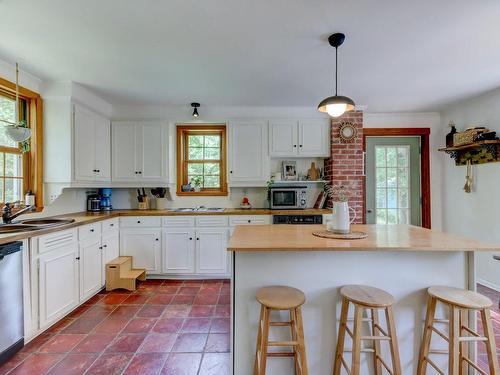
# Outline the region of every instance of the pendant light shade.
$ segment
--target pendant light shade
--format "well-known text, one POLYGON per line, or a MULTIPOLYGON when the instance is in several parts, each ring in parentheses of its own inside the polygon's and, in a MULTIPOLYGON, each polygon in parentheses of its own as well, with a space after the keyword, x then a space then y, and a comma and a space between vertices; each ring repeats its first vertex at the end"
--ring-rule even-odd
POLYGON ((192 104, 191 102, 191 107, 194 108, 192 115, 192 116, 196 118, 199 117, 198 109, 200 106, 200 104, 195 102, 193 102, 192 104))
POLYGON ((330 45, 334 47, 336 52, 335 57, 335 95, 322 100, 318 106, 318 111, 325 113, 327 113, 332 117, 338 117, 347 112, 355 110, 355 105, 354 101, 350 98, 346 96, 341 96, 337 94, 338 74, 337 75, 338 63, 338 47, 343 44, 345 39, 345 35, 341 33, 336 33, 329 36, 329 41, 330 45))

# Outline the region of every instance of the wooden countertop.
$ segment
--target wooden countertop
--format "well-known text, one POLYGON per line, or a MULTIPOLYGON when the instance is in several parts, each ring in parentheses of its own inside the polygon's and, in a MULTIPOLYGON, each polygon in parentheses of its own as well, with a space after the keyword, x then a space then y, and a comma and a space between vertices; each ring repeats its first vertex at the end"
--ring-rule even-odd
POLYGON ((371 251, 375 250, 382 251, 479 251, 483 250, 494 251, 500 250, 500 244, 495 245, 472 240, 438 231, 430 230, 414 226, 400 225, 353 225, 352 230, 364 231, 368 234, 367 238, 356 240, 341 240, 320 238, 312 235, 312 231, 323 230, 325 226, 319 225, 254 225, 252 226, 237 226, 228 245, 228 251, 243 252, 290 251, 371 251))
MULTIPOLYGON (((37 230, 5 234, 0 234, 0 244, 27 239, 33 237, 68 229, 83 225, 105 220, 116 217, 125 216, 196 216, 229 215, 264 215, 295 214, 303 215, 312 214, 330 214, 332 210, 324 209, 287 210, 251 209, 244 209, 228 208, 220 212, 176 212, 172 210, 138 210, 134 209, 126 210, 116 210, 109 212, 100 212, 96 213, 86 212, 80 212, 54 216, 58 218, 70 218, 75 219, 75 222, 66 225, 41 229, 37 230)), ((15 221, 19 221, 24 218, 21 216, 15 221)))

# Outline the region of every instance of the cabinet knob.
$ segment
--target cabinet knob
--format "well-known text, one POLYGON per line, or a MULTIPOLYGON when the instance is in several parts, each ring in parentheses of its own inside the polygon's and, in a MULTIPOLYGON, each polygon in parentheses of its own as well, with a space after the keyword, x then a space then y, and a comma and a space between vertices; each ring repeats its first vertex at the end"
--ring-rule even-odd
POLYGON ((80 260, 80 257, 77 257, 74 259, 79 260, 80 260))
POLYGON ((107 247, 106 243, 105 245, 103 245, 104 248, 108 248, 107 247))
POLYGON ((234 173, 232 172, 234 171, 230 171, 230 174, 234 173))
POLYGON ((115 225, 112 223, 109 225, 112 227, 115 225))
POLYGON ((103 246, 100 246, 99 249, 102 250, 103 248, 103 246))
POLYGON ((138 172, 136 171, 133 173, 138 174, 138 172))
POLYGON ((193 240, 192 236, 191 238, 190 236, 189 240, 193 240))
POLYGON ((138 174, 142 174, 142 171, 139 171, 138 174))
POLYGON ((251 223, 251 220, 248 220, 248 223, 251 223))
POLYGON ((298 147, 296 146, 298 145, 293 145, 294 148, 298 147))
POLYGON ((94 229, 90 229, 90 232, 94 232, 94 229))
POLYGON ((304 147, 302 146, 304 145, 299 145, 300 148, 304 147))
POLYGON ((156 237, 155 241, 159 241, 158 237, 157 239, 156 237))
POLYGON ((196 240, 200 240, 198 236, 196 239, 196 240))
POLYGON ((95 171, 99 173, 101 171, 98 169, 95 171))
POLYGON ((139 220, 136 222, 139 224, 142 222, 139 220))

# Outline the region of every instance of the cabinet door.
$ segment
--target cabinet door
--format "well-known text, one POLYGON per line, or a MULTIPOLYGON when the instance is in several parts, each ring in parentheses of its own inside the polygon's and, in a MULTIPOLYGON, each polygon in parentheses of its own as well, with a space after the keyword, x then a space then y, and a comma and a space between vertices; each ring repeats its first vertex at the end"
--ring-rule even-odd
POLYGON ((196 230, 196 272, 204 274, 224 274, 227 272, 228 256, 227 248, 228 230, 226 229, 206 228, 208 229, 200 229, 196 230))
POLYGON ((270 151, 270 156, 296 156, 298 152, 297 125, 297 121, 289 120, 291 121, 283 120, 281 121, 271 121, 269 125, 270 151))
POLYGON ((187 228, 174 228, 164 230, 163 235, 163 272, 165 273, 186 274, 195 272, 195 233, 193 229, 187 228))
POLYGON ((118 257, 120 255, 119 248, 119 235, 117 231, 116 234, 104 237, 102 240, 103 253, 102 276, 102 280, 103 286, 105 283, 105 270, 106 264, 118 257))
POLYGON ((230 127, 229 162, 229 182, 264 182, 268 179, 270 171, 269 166, 267 127, 266 122, 231 122, 230 127))
POLYGON ((78 264, 77 257, 78 250, 76 241, 61 248, 40 255, 39 260, 39 309, 40 329, 45 329, 64 316, 76 306, 79 302, 78 264))
POLYGON ((120 232, 120 255, 125 255, 134 257, 132 262, 134 268, 145 268, 150 273, 156 274, 161 272, 161 229, 144 229, 122 229, 120 232))
POLYGON ((112 124, 112 181, 135 181, 138 177, 136 165, 136 125, 132 122, 118 122, 112 124))
POLYGON ((95 154, 96 170, 95 177, 96 181, 111 181, 111 149, 110 126, 109 120, 96 114, 95 119, 95 154))
POLYGON ((79 248, 80 296, 80 302, 82 302, 90 297, 98 291, 103 286, 102 277, 102 266, 103 260, 102 247, 100 241, 100 236, 96 236, 96 237, 80 243, 79 248))
POLYGON ((330 154, 330 148, 329 144, 330 136, 329 132, 330 128, 328 120, 301 120, 299 123, 299 156, 316 157, 328 157, 330 154))
POLYGON ((96 171, 96 143, 95 145, 96 132, 95 115, 90 111, 82 107, 75 105, 74 108, 74 130, 73 134, 74 144, 74 177, 75 181, 95 181, 96 171))
POLYGON ((140 179, 147 181, 160 181, 166 179, 166 151, 162 123, 156 122, 147 122, 137 125, 136 132, 136 140, 137 144, 136 149, 138 153, 137 158, 137 166, 140 179))

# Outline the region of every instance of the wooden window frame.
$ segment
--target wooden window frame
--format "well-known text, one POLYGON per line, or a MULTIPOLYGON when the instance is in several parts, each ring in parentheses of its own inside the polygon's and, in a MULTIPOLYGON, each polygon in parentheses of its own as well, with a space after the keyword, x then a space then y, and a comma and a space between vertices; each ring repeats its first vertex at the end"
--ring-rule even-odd
MULTIPOLYGON (((423 228, 431 229, 431 200, 430 177, 430 151, 429 147, 430 143, 430 128, 363 128, 363 149, 366 153, 366 137, 402 136, 416 136, 420 137, 421 143, 420 163, 421 167, 421 190, 422 202, 421 204, 422 214, 421 224, 423 228)), ((366 199, 365 197, 363 207, 363 212, 366 212, 366 199)), ((364 220, 366 220, 366 215, 364 215, 364 220)))
MULTIPOLYGON (((43 103, 40 94, 23 87, 19 87, 19 96, 26 101, 27 123, 32 133, 30 140, 30 151, 23 155, 23 178, 24 176, 23 195, 30 189, 35 195, 35 203, 38 212, 43 209, 43 103)), ((16 84, 0 77, 0 92, 7 96, 15 96, 16 84)), ((13 152, 12 148, 8 148, 9 152, 13 152)))
MULTIPOLYGON (((179 196, 228 196, 227 183, 227 158, 226 135, 226 125, 196 125, 182 124, 177 126, 177 140, 176 144, 177 150, 177 161, 176 165, 177 171, 177 189, 176 194, 179 196), (199 133, 206 134, 212 133, 221 134, 221 158, 219 162, 220 166, 220 189, 203 189, 199 192, 183 192, 181 188, 182 184, 187 184, 187 163, 187 144, 186 140, 188 135, 199 133)), ((200 162, 210 162, 204 160, 200 160, 200 162)))

